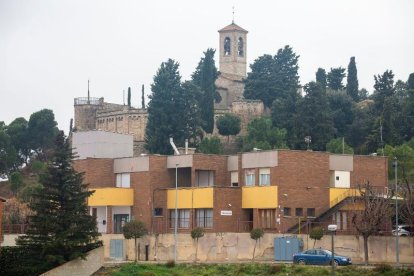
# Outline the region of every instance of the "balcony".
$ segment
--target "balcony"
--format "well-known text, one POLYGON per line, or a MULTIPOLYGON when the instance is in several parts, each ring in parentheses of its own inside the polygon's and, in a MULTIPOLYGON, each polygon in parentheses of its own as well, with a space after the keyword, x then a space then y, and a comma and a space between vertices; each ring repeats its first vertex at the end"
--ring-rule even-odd
POLYGON ((242 187, 242 208, 251 208, 270 209, 277 208, 278 204, 278 186, 269 186, 259 187, 255 187, 242 187))
POLYGON ((118 188, 113 187, 109 188, 102 188, 90 189, 95 191, 88 199, 88 206, 133 206, 134 202, 134 194, 132 188, 118 188))
MULTIPOLYGON (((205 208, 213 208, 213 197, 214 189, 210 187, 205 188, 178 188, 178 197, 177 208, 180 209, 205 208)), ((175 189, 171 189, 167 191, 167 209, 175 209, 176 190, 175 189)))

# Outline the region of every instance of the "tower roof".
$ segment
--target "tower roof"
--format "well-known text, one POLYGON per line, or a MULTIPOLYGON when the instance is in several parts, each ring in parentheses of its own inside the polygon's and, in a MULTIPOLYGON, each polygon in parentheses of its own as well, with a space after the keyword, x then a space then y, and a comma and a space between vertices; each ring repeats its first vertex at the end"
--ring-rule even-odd
POLYGON ((246 33, 248 33, 248 31, 239 26, 233 22, 231 24, 219 30, 218 32, 223 32, 234 31, 238 31, 246 33))

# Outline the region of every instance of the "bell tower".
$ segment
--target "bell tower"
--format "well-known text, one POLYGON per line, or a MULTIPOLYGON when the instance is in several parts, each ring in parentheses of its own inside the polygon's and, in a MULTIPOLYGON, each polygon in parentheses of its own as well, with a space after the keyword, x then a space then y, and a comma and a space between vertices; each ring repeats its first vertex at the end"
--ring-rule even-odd
POLYGON ((219 70, 222 74, 229 75, 236 79, 242 79, 246 77, 246 65, 247 43, 247 35, 248 31, 235 24, 233 20, 232 24, 231 24, 219 30, 220 48, 219 55, 219 70))

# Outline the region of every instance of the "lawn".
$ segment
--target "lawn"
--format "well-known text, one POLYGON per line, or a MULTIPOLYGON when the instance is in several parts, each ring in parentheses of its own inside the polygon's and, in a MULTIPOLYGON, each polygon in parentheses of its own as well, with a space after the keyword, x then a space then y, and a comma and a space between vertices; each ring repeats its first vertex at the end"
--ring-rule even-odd
MULTIPOLYGON (((94 275, 99 276, 118 276, 135 275, 150 276, 175 275, 179 276, 202 275, 256 275, 254 276, 267 275, 322 275, 331 275, 330 267, 307 266, 276 264, 182 264, 174 265, 174 263, 160 264, 135 264, 131 263, 116 267, 106 268, 101 270, 94 275)), ((337 268, 336 275, 350 276, 357 275, 371 276, 378 275, 401 276, 414 276, 414 270, 410 269, 396 269, 386 265, 380 265, 372 268, 368 268, 351 266, 337 268)))

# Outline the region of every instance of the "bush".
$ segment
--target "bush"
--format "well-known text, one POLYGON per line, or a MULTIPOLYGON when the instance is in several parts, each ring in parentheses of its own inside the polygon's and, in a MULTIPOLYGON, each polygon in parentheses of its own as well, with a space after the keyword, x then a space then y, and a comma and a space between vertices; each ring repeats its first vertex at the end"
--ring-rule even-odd
POLYGON ((45 265, 38 257, 30 254, 27 250, 21 247, 17 246, 12 246, 8 247, 0 247, 0 275, 13 275, 17 276, 22 275, 39 275, 43 272, 53 268, 45 265))
POLYGON ((391 265, 382 263, 383 264, 379 264, 374 267, 373 271, 383 274, 381 273, 385 273, 392 270, 392 266, 391 265))

